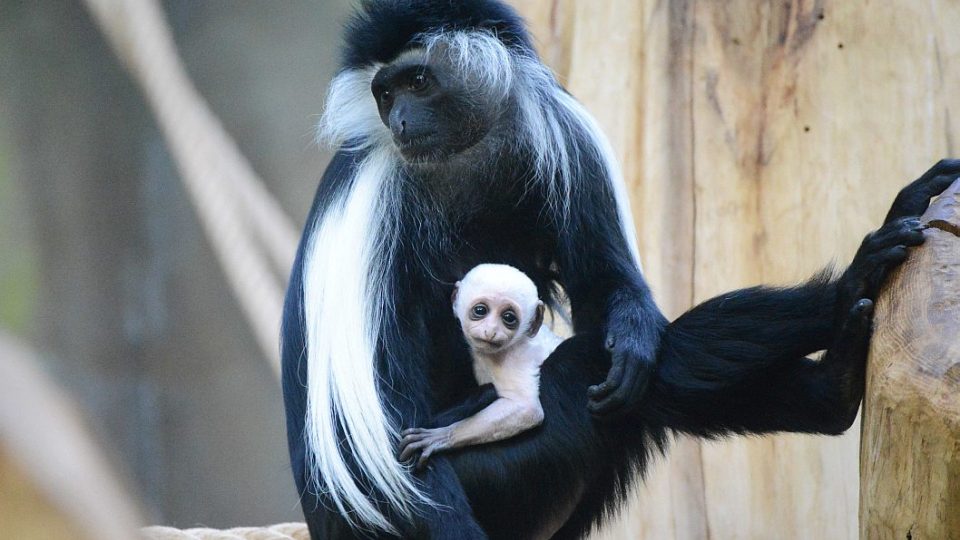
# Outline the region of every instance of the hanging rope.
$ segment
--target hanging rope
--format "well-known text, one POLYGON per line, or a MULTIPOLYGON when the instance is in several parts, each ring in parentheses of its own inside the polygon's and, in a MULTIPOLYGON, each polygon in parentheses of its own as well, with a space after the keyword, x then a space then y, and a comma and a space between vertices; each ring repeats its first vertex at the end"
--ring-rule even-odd
POLYGON ((45 523, 67 523, 72 537, 106 540, 127 540, 133 537, 141 520, 139 510, 111 469, 109 462, 102 454, 74 403, 43 371, 37 353, 0 329, 0 507, 22 513, 23 519, 17 524, 31 530, 11 531, 0 515, 0 536, 7 538, 35 538, 51 534, 52 529, 45 527, 45 523), (30 500, 42 500, 49 504, 41 515, 30 512, 30 500), (15 480, 21 473, 27 480, 26 485, 18 485, 15 480), (52 511, 57 515, 45 515, 52 511))
POLYGON ((279 322, 281 318, 284 280, 276 271, 285 272, 292 266, 299 234, 191 82, 178 56, 172 36, 161 9, 155 0, 84 0, 116 53, 140 85, 163 133, 195 210, 236 298, 265 356, 279 376, 279 322))

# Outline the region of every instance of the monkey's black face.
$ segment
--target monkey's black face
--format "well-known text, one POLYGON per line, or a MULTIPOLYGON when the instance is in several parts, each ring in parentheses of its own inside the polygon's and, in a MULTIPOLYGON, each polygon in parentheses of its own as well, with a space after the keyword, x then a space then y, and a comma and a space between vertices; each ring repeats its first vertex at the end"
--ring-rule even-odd
POLYGON ((490 130, 492 116, 479 101, 468 92, 448 68, 414 62, 392 64, 380 70, 373 79, 371 88, 382 122, 390 129, 394 142, 405 160, 412 163, 427 163, 443 161, 472 147, 482 140, 490 130))

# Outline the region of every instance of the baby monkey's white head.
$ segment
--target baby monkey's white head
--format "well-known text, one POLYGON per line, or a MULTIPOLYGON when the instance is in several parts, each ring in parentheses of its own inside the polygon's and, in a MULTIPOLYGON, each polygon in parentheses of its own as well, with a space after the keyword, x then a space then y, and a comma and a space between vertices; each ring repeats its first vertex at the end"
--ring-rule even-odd
POLYGON ((521 271, 511 266, 499 264, 482 264, 473 268, 457 283, 453 293, 453 307, 455 316, 460 320, 464 335, 469 345, 478 352, 486 354, 500 353, 522 341, 536 336, 543 322, 544 304, 539 300, 535 284, 521 271))

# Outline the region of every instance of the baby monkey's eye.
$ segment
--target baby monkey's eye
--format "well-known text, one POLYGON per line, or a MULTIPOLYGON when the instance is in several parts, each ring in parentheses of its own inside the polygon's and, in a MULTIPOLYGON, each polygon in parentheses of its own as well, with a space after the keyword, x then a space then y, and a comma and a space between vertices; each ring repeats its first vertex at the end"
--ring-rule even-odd
POLYGON ((506 311, 501 314, 501 318, 505 325, 510 329, 515 329, 519 321, 516 315, 513 311, 506 311))
POLYGON ((471 316, 474 320, 478 320, 483 318, 488 314, 488 309, 486 305, 482 303, 477 303, 472 309, 471 316))

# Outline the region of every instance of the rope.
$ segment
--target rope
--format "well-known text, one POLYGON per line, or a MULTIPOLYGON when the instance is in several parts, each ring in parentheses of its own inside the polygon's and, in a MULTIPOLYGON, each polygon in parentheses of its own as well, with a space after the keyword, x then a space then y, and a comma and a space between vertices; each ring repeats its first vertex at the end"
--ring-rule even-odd
MULTIPOLYGON (((78 414, 76 406, 38 367, 41 363, 35 352, 27 348, 12 336, 0 330, 0 397, 0 470, 8 459, 16 470, 22 470, 30 482, 26 487, 31 494, 34 490, 50 502, 70 526, 71 537, 105 540, 128 540, 135 537, 141 519, 139 510, 115 475, 78 414)), ((246 527, 223 530, 196 528, 183 530, 159 526, 140 528, 141 538, 148 540, 310 540, 308 529, 304 523, 284 523, 261 528, 246 527)), ((40 530, 23 530, 17 537, 29 537, 40 530)), ((10 492, 15 502, 20 492, 10 492)), ((0 489, 0 504, 7 502, 3 497, 0 489)))
POLYGON ((180 529, 158 526, 142 528, 141 530, 143 540, 310 540, 308 528, 303 523, 285 523, 263 528, 246 527, 223 530, 204 528, 180 529))
POLYGON ((279 322, 282 314, 283 280, 275 271, 285 272, 292 266, 298 241, 298 233, 191 82, 179 58, 163 13, 156 0, 84 0, 118 56, 140 85, 163 133, 200 221, 236 298, 262 350, 275 372, 279 376, 279 322))
MULTIPOLYGON (((95 538, 99 540, 127 540, 133 536, 141 522, 139 510, 111 469, 80 415, 77 406, 41 369, 42 364, 36 353, 0 329, 0 470, 6 463, 16 471, 22 471, 30 484, 18 488, 16 483, 3 485, 5 479, 0 472, 0 505, 12 504, 12 512, 22 512, 31 505, 18 505, 18 500, 30 501, 30 494, 39 494, 57 511, 57 516, 48 516, 47 522, 62 521, 70 525, 71 538, 95 538)), ((26 521, 38 525, 37 529, 21 531, 15 538, 35 538, 50 530, 42 526, 47 521, 26 521)), ((0 523, 0 530, 11 531, 0 523)))

